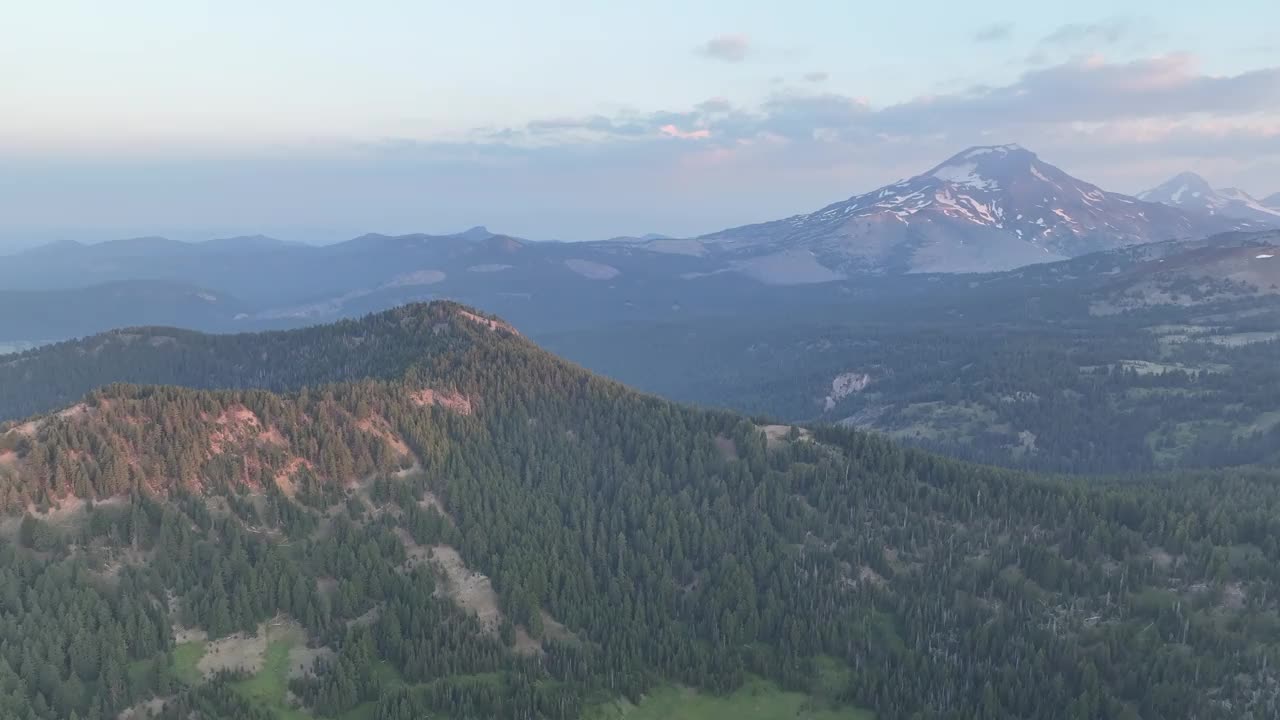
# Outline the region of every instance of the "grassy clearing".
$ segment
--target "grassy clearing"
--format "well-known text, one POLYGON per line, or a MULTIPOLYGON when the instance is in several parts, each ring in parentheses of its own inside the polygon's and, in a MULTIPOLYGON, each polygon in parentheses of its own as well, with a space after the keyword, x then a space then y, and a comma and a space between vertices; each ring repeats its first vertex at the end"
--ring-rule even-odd
POLYGON ((807 694, 783 691, 771 682, 757 679, 749 681, 743 688, 728 696, 707 695, 690 689, 669 686, 658 689, 648 695, 638 704, 621 701, 606 703, 591 709, 584 717, 588 720, 874 720, 872 712, 854 708, 827 708, 807 694))
POLYGON ((1280 411, 1271 411, 1258 414, 1252 423, 1238 427, 1233 435, 1237 438, 1245 438, 1255 433, 1264 433, 1273 429, 1276 425, 1280 425, 1280 411))
MULTIPOLYGON (((849 668, 834 660, 819 659, 812 694, 784 691, 770 681, 752 678, 739 690, 728 696, 717 696, 675 686, 664 686, 649 694, 638 705, 623 700, 606 702, 590 707, 583 720, 875 720, 870 711, 848 707, 834 708, 820 698, 832 696, 848 683, 849 668)), ((295 627, 270 631, 262 669, 250 678, 232 684, 236 690, 257 705, 269 710, 280 720, 317 720, 309 711, 289 706, 287 699, 291 648, 305 640, 295 627)), ((198 683, 204 678, 196 665, 207 650, 204 640, 179 643, 173 651, 174 671, 185 682, 198 683)), ((376 703, 366 702, 336 717, 340 720, 374 720, 376 703)), ((404 684, 398 672, 385 662, 379 662, 375 672, 387 687, 404 684)), ((469 678, 476 683, 496 682, 497 675, 481 674, 469 678)))
POLYGON ((174 672, 179 679, 188 684, 198 684, 202 679, 202 675, 197 666, 199 661, 204 655, 206 648, 206 641, 190 641, 177 644, 174 649, 173 654, 174 672))
POLYGON ((249 678, 234 684, 236 690, 254 702, 272 711, 282 720, 311 720, 313 716, 306 712, 289 706, 285 699, 288 689, 289 653, 291 647, 304 640, 296 630, 290 629, 281 632, 268 632, 268 642, 262 669, 249 678))

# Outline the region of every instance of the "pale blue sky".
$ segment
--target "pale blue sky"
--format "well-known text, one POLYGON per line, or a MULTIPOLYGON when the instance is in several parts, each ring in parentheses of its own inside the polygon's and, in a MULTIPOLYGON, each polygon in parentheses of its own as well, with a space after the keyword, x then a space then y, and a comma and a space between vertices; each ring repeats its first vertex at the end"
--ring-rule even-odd
POLYGON ((1134 192, 1186 167, 1261 195, 1280 190, 1280 3, 1245 0, 1227 3, 1114 2, 667 2, 329 2, 50 1, 9 6, 0 25, 0 244, 29 243, 59 237, 94 239, 140 233, 185 236, 259 231, 316 242, 363 232, 446 231, 477 223, 524 236, 578 239, 652 231, 686 234, 803 211, 927 168, 970 143, 1017 141, 1067 170, 1112 189, 1134 192))

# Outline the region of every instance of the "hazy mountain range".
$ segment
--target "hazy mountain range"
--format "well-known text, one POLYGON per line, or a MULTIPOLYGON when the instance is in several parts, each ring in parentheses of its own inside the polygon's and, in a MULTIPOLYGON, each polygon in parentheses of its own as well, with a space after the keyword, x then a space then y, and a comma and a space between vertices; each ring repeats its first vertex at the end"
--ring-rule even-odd
POLYGON ((990 272, 1078 257, 1088 253, 1174 239, 1195 239, 1226 230, 1261 230, 1280 220, 1257 202, 1236 201, 1219 192, 1212 204, 1190 202, 1204 189, 1152 191, 1153 202, 1106 191, 1071 176, 1016 145, 971 148, 914 177, 804 215, 682 239, 652 235, 582 243, 536 242, 475 228, 451 235, 366 235, 333 245, 311 246, 251 235, 190 244, 149 236, 90 245, 63 241, 5 257, 0 266, 0 341, 54 340, 123 325, 172 324, 218 331, 289 327, 377 310, 412 301, 448 298, 474 304, 546 331, 670 315, 717 297, 757 295, 762 287, 794 287, 857 278, 905 278, 925 273, 990 272))

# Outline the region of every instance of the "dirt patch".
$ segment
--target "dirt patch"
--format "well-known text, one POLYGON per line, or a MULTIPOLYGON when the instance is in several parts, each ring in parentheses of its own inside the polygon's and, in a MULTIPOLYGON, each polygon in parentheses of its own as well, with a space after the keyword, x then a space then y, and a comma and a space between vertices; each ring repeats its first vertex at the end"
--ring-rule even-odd
POLYGON ((233 406, 223 411, 214 421, 216 426, 210 435, 209 448, 209 456, 215 456, 224 452, 229 446, 241 443, 250 438, 256 438, 264 431, 256 414, 244 406, 233 406))
POLYGON ((865 373, 847 372, 834 377, 831 384, 831 393, 824 398, 824 410, 829 411, 835 408, 839 401, 852 394, 862 392, 871 382, 871 376, 865 373))
POLYGON ((336 657, 336 653, 327 646, 309 647, 304 644, 299 644, 290 648, 288 655, 288 668, 287 677, 291 679, 299 677, 310 676, 314 674, 314 664, 317 659, 329 660, 336 657))
POLYGON ((412 537, 407 530, 401 527, 397 527, 394 531, 401 541, 406 553, 406 560, 403 569, 407 572, 427 562, 431 554, 431 549, 418 544, 412 537))
MULTIPOLYGON (((788 437, 792 430, 797 426, 775 424, 773 425, 757 426, 765 434, 766 440, 766 445, 768 449, 776 449, 783 446, 788 441, 788 437)), ((813 436, 811 431, 799 427, 799 438, 802 440, 812 440, 813 436)))
POLYGON ((1245 606, 1247 597, 1247 593, 1242 583, 1238 582, 1234 582, 1226 584, 1222 591, 1222 598, 1220 603, 1220 607, 1230 610, 1242 610, 1245 606))
POLYGON ((515 640, 513 648, 517 654, 526 655, 539 655, 544 652, 540 641, 534 638, 522 627, 517 627, 515 633, 515 640))
POLYGON ((468 311, 463 310, 458 313, 462 317, 486 327, 491 330, 496 331, 500 330, 519 335, 515 328, 504 322, 497 320, 486 318, 468 311))
POLYGON ((730 438, 721 435, 717 435, 713 442, 723 458, 727 460, 737 460, 739 456, 735 442, 730 438))
POLYGON ((436 545, 431 547, 432 553, 431 560, 444 576, 443 591, 462 608, 476 616, 485 630, 489 632, 496 632, 502 621, 502 615, 498 603, 498 597, 492 586, 490 579, 484 574, 469 569, 456 549, 447 545, 436 545))
POLYGON ((38 433, 40 422, 39 420, 33 420, 18 425, 10 431, 29 438, 34 438, 38 433))
POLYGON ((543 626, 543 633, 547 638, 562 641, 578 642, 577 636, 565 626, 553 618, 550 614, 545 611, 539 611, 543 626))
POLYGON ((425 509, 432 508, 452 524, 453 520, 446 510, 441 500, 433 493, 429 491, 425 491, 423 497, 417 502, 418 506, 425 509))
POLYGON ((0 466, 7 465, 16 465, 19 459, 16 451, 9 450, 0 452, 0 466))
POLYGON ((400 437, 392 432, 388 422, 383 418, 375 415, 356 421, 356 427, 362 431, 371 434, 384 440, 398 457, 408 457, 411 453, 410 449, 400 437))
POLYGON ((73 420, 84 416, 89 413, 89 407, 84 403, 79 403, 62 410, 56 413, 57 417, 66 420, 73 420))
POLYGON ((434 405, 438 405, 465 415, 472 415, 473 409, 471 400, 458 392, 424 389, 411 393, 410 400, 419 407, 434 405))
POLYGON ((266 632, 260 626, 258 632, 252 635, 239 633, 208 643, 204 654, 197 663, 197 667, 205 678, 211 677, 220 670, 242 670, 252 674, 262 669, 268 642, 266 632))
MULTIPOLYGON (((33 504, 28 505, 26 513, 57 528, 64 530, 75 529, 87 519, 89 501, 72 495, 67 495, 53 502, 47 512, 40 512, 38 507, 33 504)), ((0 522, 0 535, 10 536, 16 534, 21 522, 22 516, 5 516, 0 522)), ((96 506, 114 506, 126 503, 128 499, 119 495, 95 501, 96 506)))
POLYGON ((1172 566, 1174 561, 1173 556, 1161 548, 1155 547, 1148 553, 1154 565, 1162 569, 1166 569, 1172 566))
POLYGON ((97 577, 114 584, 124 567, 142 567, 149 563, 150 557, 148 553, 131 547, 126 546, 116 551, 107 550, 110 554, 110 559, 103 564, 100 569, 90 571, 97 577))
POLYGON ((175 644, 180 644, 190 642, 203 642, 207 640, 207 634, 203 629, 197 628, 190 628, 179 625, 175 623, 172 628, 172 633, 175 644))
POLYGON ((296 494, 296 487, 291 478, 304 467, 310 470, 314 470, 313 464, 309 461, 302 458, 294 457, 289 462, 289 463, 274 476, 274 481, 276 485, 286 497, 293 498, 296 494))
POLYGON ((258 626, 256 634, 239 633, 208 643, 204 654, 198 662, 197 667, 204 677, 208 678, 220 670, 235 670, 240 669, 250 673, 256 673, 263 668, 267 647, 271 640, 291 636, 297 641, 295 646, 302 644, 302 639, 305 635, 300 625, 285 616, 279 616, 258 626))
POLYGON ((862 566, 859 571, 857 580, 861 583, 868 583, 877 587, 884 587, 887 581, 877 572, 869 566, 862 566))
POLYGON ((258 442, 263 444, 281 446, 287 446, 288 442, 283 436, 278 429, 273 426, 263 430, 257 436, 258 442))
POLYGON ((158 716, 163 710, 168 698, 152 698, 152 699, 140 702, 133 706, 122 710, 117 716, 118 720, 141 720, 158 716))
POLYGON ((376 605, 357 617, 347 620, 345 624, 349 627, 363 627, 370 626, 380 618, 382 610, 382 605, 376 605))

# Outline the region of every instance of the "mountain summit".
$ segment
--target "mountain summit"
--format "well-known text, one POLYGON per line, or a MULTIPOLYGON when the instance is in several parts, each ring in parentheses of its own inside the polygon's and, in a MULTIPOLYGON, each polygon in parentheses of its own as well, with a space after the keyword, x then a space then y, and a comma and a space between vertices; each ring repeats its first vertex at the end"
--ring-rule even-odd
POLYGON ((1073 177, 1018 145, 972 146, 922 174, 801 216, 725 230, 698 238, 711 249, 736 257, 736 268, 770 282, 792 274, 800 264, 807 264, 813 282, 854 272, 964 272, 1001 270, 1139 243, 1207 235, 1219 231, 1254 227, 1249 223, 1181 210, 1108 191, 1073 177))
POLYGON ((1183 172, 1155 188, 1139 194, 1138 198, 1151 202, 1157 202, 1181 209, 1211 215, 1276 225, 1280 225, 1280 210, 1269 206, 1273 200, 1280 204, 1280 196, 1272 196, 1261 202, 1251 196, 1246 192, 1237 188, 1214 189, 1203 177, 1193 172, 1183 172))

